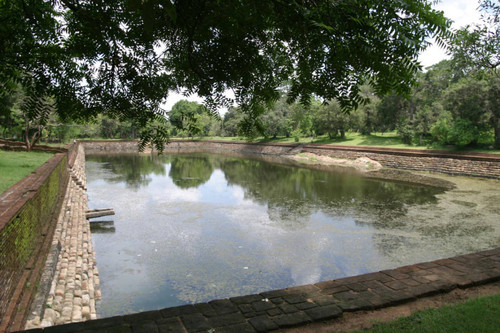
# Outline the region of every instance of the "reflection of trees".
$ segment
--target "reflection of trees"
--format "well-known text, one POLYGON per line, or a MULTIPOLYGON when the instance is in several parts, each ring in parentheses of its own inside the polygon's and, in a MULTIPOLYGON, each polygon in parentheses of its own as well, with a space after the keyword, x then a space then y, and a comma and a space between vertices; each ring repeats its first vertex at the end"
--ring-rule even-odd
POLYGON ((318 206, 322 208, 323 212, 331 216, 343 216, 350 215, 356 218, 360 216, 377 217, 369 221, 376 226, 383 227, 390 221, 406 212, 406 205, 421 204, 437 201, 434 195, 443 191, 438 189, 375 180, 364 178, 358 175, 346 174, 338 172, 324 172, 302 168, 298 168, 272 164, 253 160, 238 161, 233 159, 220 163, 229 184, 237 184, 244 188, 246 196, 260 203, 268 206, 268 212, 270 219, 288 229, 303 228, 318 206))
POLYGON ((369 224, 379 228, 390 228, 401 227, 405 220, 398 218, 406 214, 407 206, 437 202, 435 195, 444 191, 440 189, 365 178, 359 175, 339 172, 327 172, 265 162, 257 159, 244 159, 219 155, 195 154, 157 156, 131 155, 88 156, 89 161, 105 162, 105 166, 116 175, 110 181, 125 181, 129 187, 136 189, 151 182, 150 173, 165 175, 164 163, 171 162, 169 174, 175 185, 181 188, 198 187, 209 180, 214 169, 219 168, 225 173, 225 177, 229 185, 235 184, 244 188, 245 196, 262 205, 267 206, 269 218, 285 229, 301 229, 308 223, 310 216, 320 209, 325 214, 333 218, 349 216, 353 217, 357 224, 369 224))
POLYGON ((92 155, 86 156, 87 160, 103 163, 105 169, 110 170, 113 174, 115 176, 108 180, 112 182, 125 182, 129 188, 136 190, 143 186, 148 185, 151 181, 150 174, 161 175, 165 174, 164 160, 161 156, 151 155, 127 154, 125 155, 92 155))
POLYGON ((197 187, 208 181, 213 171, 213 166, 208 157, 195 155, 185 156, 173 155, 171 162, 171 166, 169 174, 176 186, 184 189, 186 188, 197 187))

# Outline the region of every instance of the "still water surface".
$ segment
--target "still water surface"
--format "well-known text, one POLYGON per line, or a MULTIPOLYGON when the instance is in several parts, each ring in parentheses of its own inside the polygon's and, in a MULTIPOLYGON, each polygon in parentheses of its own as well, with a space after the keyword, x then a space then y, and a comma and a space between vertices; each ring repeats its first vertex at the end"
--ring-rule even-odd
MULTIPOLYGON (((370 272, 491 247, 498 241, 491 233, 495 226, 475 223, 472 228, 458 225, 458 235, 452 224, 453 217, 447 215, 448 206, 441 207, 440 203, 447 194, 441 189, 364 178, 358 175, 338 172, 325 172, 285 165, 268 163, 258 159, 244 159, 221 155, 197 154, 183 154, 159 156, 128 154, 129 155, 87 156, 86 166, 89 208, 114 208, 116 213, 108 223, 94 224, 91 229, 100 275, 102 298, 98 305, 99 316, 103 317, 254 293, 370 272), (443 231, 442 222, 436 223, 439 219, 450 220, 443 231)), ((466 204, 457 205, 469 212, 466 204)))

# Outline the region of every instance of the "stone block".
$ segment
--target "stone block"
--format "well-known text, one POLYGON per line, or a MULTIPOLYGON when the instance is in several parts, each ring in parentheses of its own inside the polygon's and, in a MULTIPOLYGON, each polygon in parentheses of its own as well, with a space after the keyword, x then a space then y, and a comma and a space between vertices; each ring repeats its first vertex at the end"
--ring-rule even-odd
POLYGON ((309 323, 312 321, 310 317, 304 312, 296 312, 298 313, 289 314, 285 314, 275 317, 271 319, 281 328, 294 327, 292 326, 304 325, 309 323))
POLYGON ((197 313, 193 314, 182 315, 181 320, 184 325, 188 331, 194 331, 192 332, 201 331, 206 331, 212 328, 212 327, 207 319, 200 313, 197 313))
POLYGON ((209 324, 210 322, 210 326, 215 328, 220 327, 229 326, 231 325, 245 323, 246 319, 241 313, 237 312, 235 313, 228 314, 224 315, 221 315, 209 318, 208 319, 209 324))
POLYGON ((234 304, 228 299, 223 299, 221 300, 215 300, 208 303, 213 307, 213 308, 216 312, 216 313, 220 315, 225 314, 233 313, 238 311, 238 309, 235 304, 234 304))
POLYGON ((163 318, 161 319, 156 321, 159 333, 185 333, 186 331, 179 318, 163 318))
POLYGON ((249 319, 249 322, 257 332, 267 332, 272 330, 276 330, 280 327, 266 315, 262 315, 249 319))
POLYGON ((276 307, 276 305, 269 301, 264 301, 260 300, 262 301, 257 301, 252 303, 252 308, 253 308, 255 312, 263 312, 272 309, 276 307))
POLYGON ((336 318, 342 315, 342 311, 341 308, 335 305, 330 305, 326 306, 318 307, 315 308, 309 309, 305 311, 307 315, 315 321, 319 321, 331 319, 336 318))

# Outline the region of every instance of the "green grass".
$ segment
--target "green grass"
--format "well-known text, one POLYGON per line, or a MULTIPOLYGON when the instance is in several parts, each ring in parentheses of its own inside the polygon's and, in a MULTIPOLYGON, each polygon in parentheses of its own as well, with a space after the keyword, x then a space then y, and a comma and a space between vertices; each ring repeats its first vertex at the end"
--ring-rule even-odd
POLYGON ((461 304, 445 306, 434 309, 429 309, 415 313, 408 317, 400 318, 394 321, 383 324, 376 324, 372 329, 358 332, 390 333, 393 332, 434 332, 438 333, 447 332, 500 332, 500 294, 491 296, 474 299, 461 304))
MULTIPOLYGON (((305 144, 310 143, 338 145, 355 146, 385 147, 390 148, 423 149, 443 150, 452 151, 483 152, 500 154, 500 150, 494 150, 476 147, 457 148, 453 146, 433 145, 425 145, 419 146, 415 144, 404 144, 397 133, 394 130, 393 132, 379 133, 373 133, 369 135, 364 135, 353 132, 348 132, 345 139, 336 138, 330 139, 326 136, 320 136, 315 138, 313 141, 311 137, 300 138, 299 143, 305 144)), ((259 137, 252 141, 265 143, 268 142, 274 142, 295 143, 294 137, 279 137, 274 139, 259 137)), ((242 137, 194 137, 193 140, 213 140, 236 141, 248 141, 242 137)), ((175 139, 189 139, 187 138, 172 138, 175 139)))
POLYGON ((10 187, 29 174, 39 166, 44 163, 54 155, 50 153, 34 152, 30 152, 4 151, 0 150, 0 193, 2 193, 10 187))

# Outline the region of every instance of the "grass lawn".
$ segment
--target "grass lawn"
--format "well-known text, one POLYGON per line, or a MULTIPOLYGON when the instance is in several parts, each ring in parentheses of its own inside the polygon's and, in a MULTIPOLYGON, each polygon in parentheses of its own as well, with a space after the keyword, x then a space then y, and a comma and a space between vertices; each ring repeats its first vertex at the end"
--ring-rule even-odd
POLYGON ((10 187, 29 174, 39 166, 44 163, 54 155, 52 153, 34 152, 29 152, 6 151, 0 150, 0 193, 2 193, 10 187))
POLYGON ((434 309, 429 309, 415 313, 408 317, 400 318, 392 322, 384 324, 377 324, 371 330, 359 331, 363 332, 387 333, 392 332, 459 332, 500 332, 500 295, 494 295, 475 299, 459 304, 446 306, 434 309))
MULTIPOLYGON (((353 132, 348 132, 345 139, 336 138, 330 139, 326 136, 316 137, 313 141, 311 137, 300 138, 299 142, 304 144, 311 143, 339 145, 356 146, 385 147, 394 148, 421 149, 429 149, 455 151, 485 152, 490 153, 500 153, 500 150, 494 150, 474 147, 474 148, 465 147, 460 149, 452 146, 432 145, 434 146, 424 145, 420 146, 413 144, 406 144, 402 142, 400 136, 395 132, 377 133, 373 133, 369 135, 364 135, 353 132)), ((246 139, 242 137, 194 137, 193 140, 213 140, 236 141, 246 141, 246 139)), ((296 143, 293 137, 286 138, 284 137, 279 137, 275 139, 268 139, 261 137, 252 141, 255 142, 277 142, 296 143)), ((189 139, 187 138, 172 138, 175 139, 189 139)))

